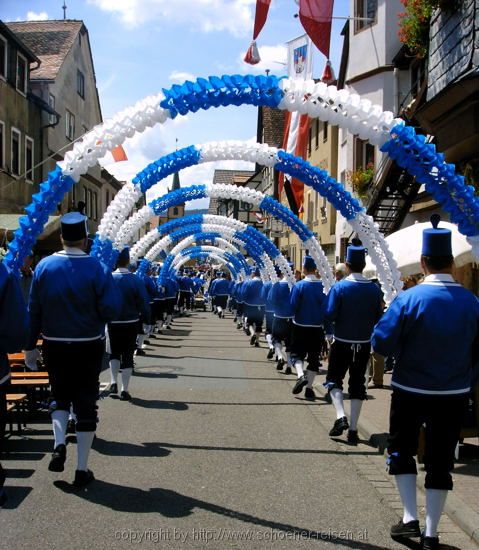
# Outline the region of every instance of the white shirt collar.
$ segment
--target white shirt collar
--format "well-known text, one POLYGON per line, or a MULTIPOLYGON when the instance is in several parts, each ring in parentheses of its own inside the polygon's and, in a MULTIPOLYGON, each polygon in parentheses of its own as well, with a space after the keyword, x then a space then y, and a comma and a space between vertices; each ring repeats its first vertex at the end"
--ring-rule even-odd
POLYGON ((130 274, 131 273, 128 269, 123 267, 118 267, 115 272, 118 273, 126 274, 130 274))
POLYGON ((344 279, 347 280, 352 281, 369 282, 369 279, 368 279, 361 274, 359 273, 351 273, 344 279))
POLYGON ((313 274, 311 275, 306 275, 304 279, 305 280, 317 282, 321 280, 313 274))
POLYGON ((424 281, 425 283, 432 282, 457 283, 451 274, 442 274, 438 273, 436 274, 431 274, 425 277, 424 281))
POLYGON ((64 248, 64 252, 67 254, 74 255, 83 255, 81 256, 87 255, 84 251, 78 248, 74 247, 69 247, 65 246, 64 248))

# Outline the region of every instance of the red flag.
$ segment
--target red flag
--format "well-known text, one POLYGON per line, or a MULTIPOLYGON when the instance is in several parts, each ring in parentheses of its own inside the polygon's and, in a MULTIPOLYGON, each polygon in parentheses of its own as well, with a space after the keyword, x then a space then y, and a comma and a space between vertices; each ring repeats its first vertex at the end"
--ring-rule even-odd
POLYGON ((111 153, 115 162, 119 162, 128 160, 127 156, 122 146, 120 145, 111 150, 111 153))
POLYGON ((255 42, 266 22, 271 1, 272 0, 257 0, 256 5, 255 19, 253 36, 253 40, 245 56, 244 61, 249 64, 254 65, 259 63, 260 59, 259 53, 255 42))
POLYGON ((256 39, 260 33, 266 22, 271 1, 272 0, 257 0, 256 5, 255 21, 254 26, 253 40, 257 40, 256 39))
POLYGON ((319 50, 328 58, 330 53, 330 42, 332 22, 333 6, 334 0, 300 0, 300 6, 299 15, 301 23, 309 37, 319 50))

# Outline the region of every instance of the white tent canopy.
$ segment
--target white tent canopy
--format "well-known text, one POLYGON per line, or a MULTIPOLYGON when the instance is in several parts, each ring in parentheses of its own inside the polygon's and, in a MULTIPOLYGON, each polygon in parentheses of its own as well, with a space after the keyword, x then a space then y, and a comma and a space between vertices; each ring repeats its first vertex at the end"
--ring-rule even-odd
MULTIPOLYGON (((386 239, 393 256, 403 277, 421 273, 420 261, 422 244, 422 234, 424 229, 431 227, 431 222, 425 223, 417 223, 389 235, 386 239)), ((452 233, 452 248, 456 266, 461 267, 469 263, 474 262, 471 245, 467 242, 466 237, 459 232, 456 225, 448 222, 440 222, 438 227, 450 229, 452 233)), ((368 255, 364 274, 369 277, 373 277, 375 272, 375 268, 368 255)))

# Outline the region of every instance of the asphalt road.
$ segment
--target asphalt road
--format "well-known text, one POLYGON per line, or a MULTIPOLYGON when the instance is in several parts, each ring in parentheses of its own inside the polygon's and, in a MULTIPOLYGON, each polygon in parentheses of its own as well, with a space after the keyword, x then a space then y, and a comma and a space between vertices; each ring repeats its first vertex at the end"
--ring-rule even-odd
MULTIPOLYGON (((341 441, 332 441, 327 434, 333 419, 332 407, 320 398, 313 403, 291 395, 294 377, 279 374, 266 358, 266 348, 250 348, 246 335, 236 330, 230 318, 221 320, 211 314, 202 312, 175 321, 174 330, 151 341, 147 357, 138 357, 130 389, 134 400, 128 404, 105 394, 100 403, 100 424, 89 464, 98 479, 81 493, 70 489, 76 462, 74 440, 69 446, 65 472, 56 475, 47 470, 52 441, 48 420, 7 443, 11 453, 4 463, 8 473, 9 503, 0 512, 0 548, 12 550, 28 548, 60 549, 121 548, 204 548, 225 549, 310 548, 315 547, 357 549, 404 548, 389 538, 389 527, 399 519, 397 494, 385 471, 383 458, 368 444, 353 449, 341 441)), ((452 529, 445 536, 446 548, 472 549, 466 537, 452 529)), ((106 371, 101 380, 110 380, 106 371)))

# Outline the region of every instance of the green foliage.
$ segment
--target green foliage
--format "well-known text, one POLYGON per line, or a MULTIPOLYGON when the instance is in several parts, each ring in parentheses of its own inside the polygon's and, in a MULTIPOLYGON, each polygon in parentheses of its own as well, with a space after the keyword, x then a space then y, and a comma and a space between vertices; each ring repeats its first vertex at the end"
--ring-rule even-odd
POLYGON ((368 194, 368 190, 374 178, 374 167, 373 163, 369 163, 364 170, 362 167, 361 167, 356 170, 347 172, 347 176, 348 182, 351 184, 354 192, 359 198, 363 199, 367 198, 368 194))

